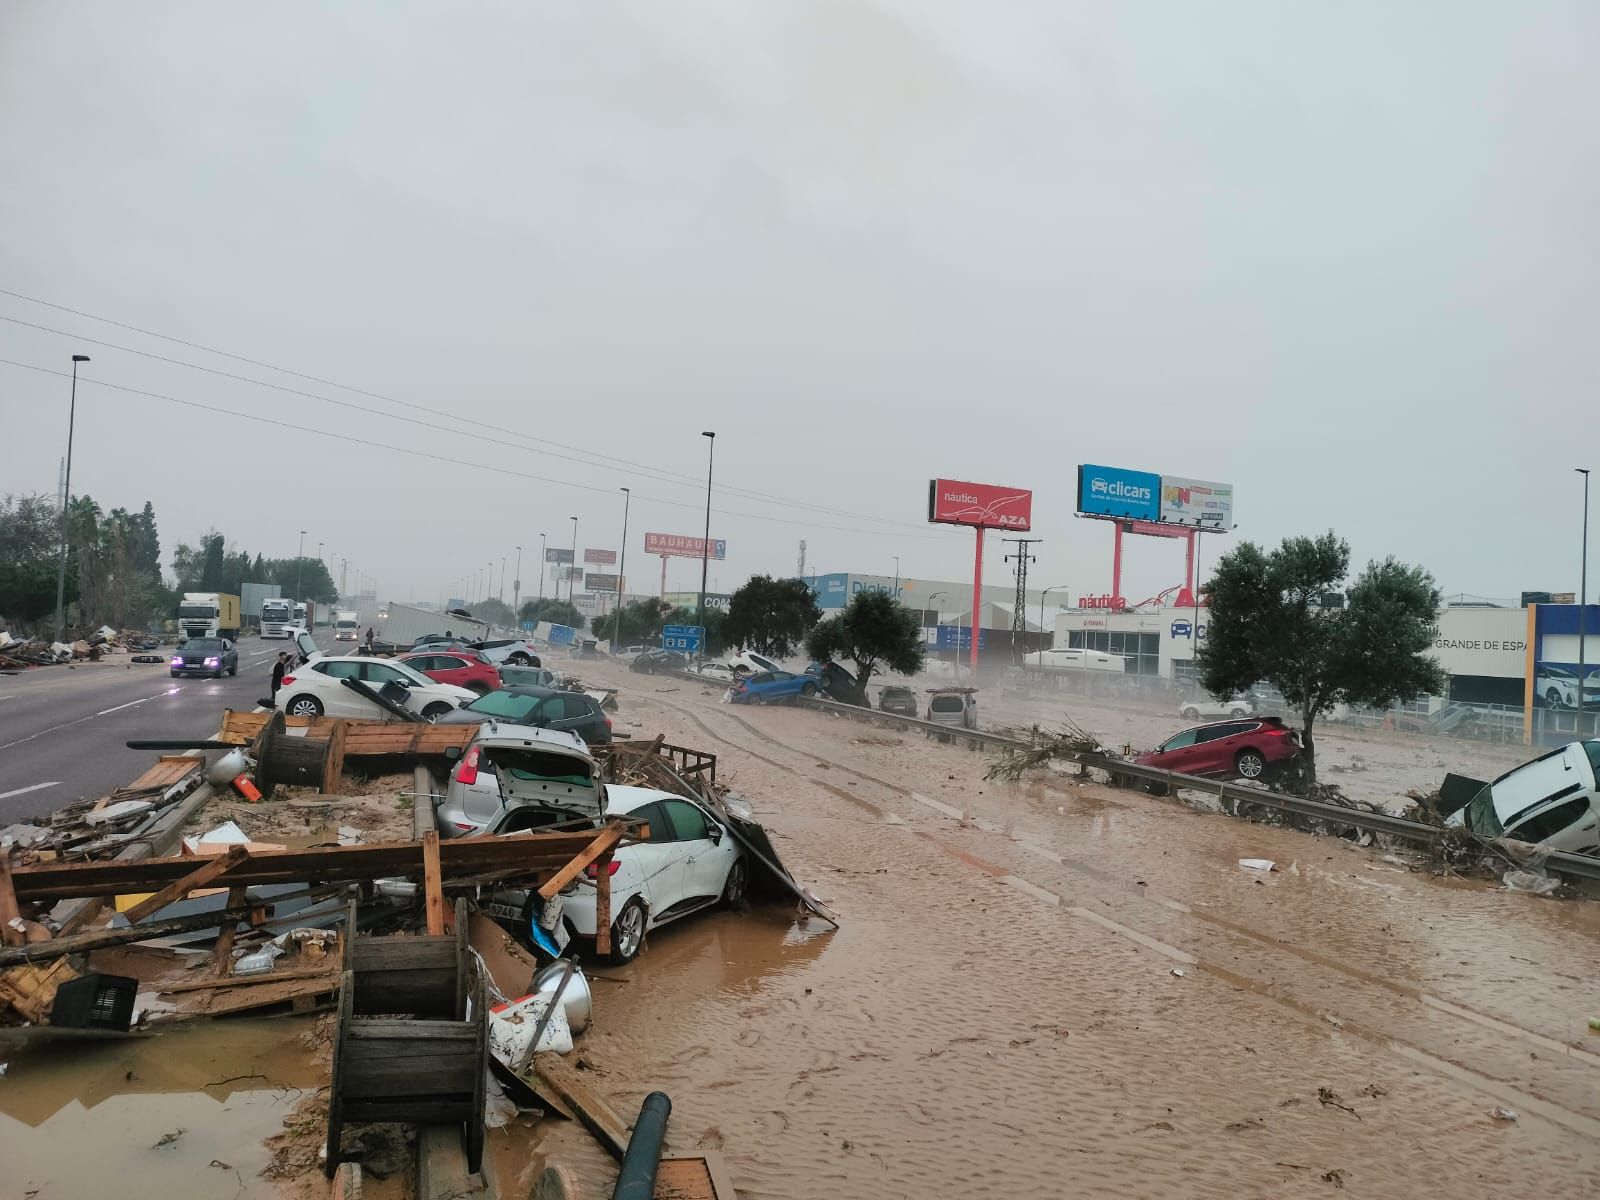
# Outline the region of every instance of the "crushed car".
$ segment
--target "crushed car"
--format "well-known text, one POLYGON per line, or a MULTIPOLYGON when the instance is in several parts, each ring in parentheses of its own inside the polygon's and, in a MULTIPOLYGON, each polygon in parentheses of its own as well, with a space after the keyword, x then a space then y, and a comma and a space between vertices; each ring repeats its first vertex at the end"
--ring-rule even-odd
POLYGON ((1278 717, 1264 716, 1204 724, 1180 731, 1154 749, 1133 759, 1136 764, 1180 773, 1214 778, 1258 780, 1283 767, 1302 753, 1299 735, 1278 717))
POLYGON ((1492 782, 1454 780, 1479 784, 1465 805, 1443 813, 1447 826, 1464 827, 1480 836, 1512 839, 1574 853, 1600 854, 1600 738, 1568 743, 1502 774, 1492 782))

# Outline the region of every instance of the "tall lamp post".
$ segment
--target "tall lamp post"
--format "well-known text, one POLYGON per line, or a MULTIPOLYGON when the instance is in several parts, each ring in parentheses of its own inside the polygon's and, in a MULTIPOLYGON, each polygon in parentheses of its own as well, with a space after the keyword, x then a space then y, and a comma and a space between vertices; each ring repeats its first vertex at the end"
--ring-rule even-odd
POLYGON ((945 591, 941 590, 930 594, 928 598, 928 605, 934 611, 935 647, 937 650, 937 632, 940 626, 938 609, 935 602, 939 597, 949 594, 945 591))
POLYGON ((702 573, 697 612, 697 623, 701 630, 701 640, 699 656, 703 661, 705 653, 705 602, 709 555, 709 533, 712 487, 712 476, 714 464, 714 440, 716 435, 714 431, 702 431, 702 436, 708 439, 708 462, 706 507, 704 533, 702 544, 702 573))
POLYGON ((572 523, 571 557, 566 565, 567 580, 569 585, 568 592, 568 604, 574 604, 574 588, 573 569, 576 563, 576 547, 578 524, 578 516, 569 517, 572 523))
POLYGON ((618 652, 618 643, 620 636, 620 618, 623 599, 623 588, 628 522, 631 505, 631 490, 627 487, 620 487, 625 497, 625 510, 615 594, 615 609, 611 650, 614 655, 618 652))
POLYGON ((547 567, 546 534, 540 533, 541 542, 539 570, 540 581, 538 598, 541 602, 544 597, 544 580, 547 567))
POLYGON ((1578 627, 1578 650, 1576 699, 1577 705, 1575 731, 1578 738, 1583 738, 1585 686, 1585 647, 1587 592, 1587 534, 1589 503, 1589 480, 1590 470, 1586 468, 1575 468, 1583 477, 1583 508, 1578 627))
POLYGON ((520 564, 522 548, 519 544, 515 548, 517 553, 515 571, 513 581, 513 603, 512 607, 520 623, 519 601, 520 593, 520 564))
POLYGON ((69 433, 66 459, 64 488, 60 516, 60 539, 58 563, 58 583, 56 607, 57 641, 65 641, 64 602, 64 582, 67 542, 67 515, 70 499, 70 479, 75 422, 75 397, 78 363, 91 361, 89 356, 74 354, 72 358, 72 380, 69 409, 69 433))
POLYGON ((894 556, 895 570, 893 596, 898 602, 899 591, 900 561, 899 556, 894 556))
POLYGON ((303 602, 302 588, 303 576, 303 547, 306 530, 302 529, 299 533, 299 540, 296 559, 297 559, 296 594, 294 598, 296 602, 303 602))

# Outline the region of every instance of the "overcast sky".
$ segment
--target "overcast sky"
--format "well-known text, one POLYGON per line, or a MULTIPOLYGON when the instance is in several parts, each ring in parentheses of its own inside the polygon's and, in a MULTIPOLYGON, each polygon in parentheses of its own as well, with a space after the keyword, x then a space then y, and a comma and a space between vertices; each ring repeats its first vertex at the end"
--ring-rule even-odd
MULTIPOLYGON (((718 432, 713 530, 730 548, 711 573, 725 591, 753 572, 793 572, 801 537, 814 569, 970 580, 972 534, 924 523, 930 475, 1033 487, 1038 583, 1109 590, 1111 528, 1073 517, 1075 466, 1084 461, 1234 482, 1241 532, 1205 549, 1336 529, 1361 561, 1390 554, 1429 566, 1446 591, 1496 596, 1577 586, 1581 465, 1599 466, 1600 339, 1594 331, 1600 101, 1595 4, 1477 3, 897 3, 133 4, 8 0, 0 9, 0 287, 87 315, 0 294, 0 359, 62 371, 85 352, 72 485, 107 506, 155 503, 165 550, 213 526, 253 553, 293 555, 299 532, 374 576, 386 598, 436 599, 457 579, 524 546, 526 592, 538 542, 616 547, 625 485, 634 488, 628 570, 632 590, 650 590, 660 564, 641 553, 644 531, 697 534, 703 519, 706 429, 718 432), (315 394, 320 400, 140 356, 134 350, 315 394), (273 420, 278 426, 100 386, 105 383, 273 420), (220 350, 326 382, 219 357, 220 350)), ((53 490, 66 435, 66 379, 0 364, 1 492, 53 490)), ((1134 600, 1180 580, 1179 545, 1134 538, 1125 593, 1134 600)), ((670 585, 695 586, 699 564, 680 559, 670 585)), ((1008 578, 996 548, 985 579, 1008 578)))

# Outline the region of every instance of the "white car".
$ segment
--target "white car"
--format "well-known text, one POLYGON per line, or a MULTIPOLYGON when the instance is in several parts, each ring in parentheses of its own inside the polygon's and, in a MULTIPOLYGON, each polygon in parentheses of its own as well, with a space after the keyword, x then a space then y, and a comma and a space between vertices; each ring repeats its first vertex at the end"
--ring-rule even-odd
POLYGON ((715 662, 705 662, 695 669, 695 673, 722 683, 733 683, 739 674, 732 667, 725 663, 715 662))
POLYGON ((784 672, 785 668, 770 657, 754 652, 744 652, 728 658, 727 665, 734 674, 772 672, 784 672))
POLYGON ((435 681, 401 663, 363 656, 329 656, 318 653, 283 677, 276 704, 286 715, 379 718, 388 715, 381 705, 342 682, 347 679, 358 680, 428 720, 476 699, 477 694, 467 689, 435 681))
MULTIPOLYGON (((1551 708, 1575 708, 1577 704, 1578 680, 1576 668, 1542 663, 1535 674, 1535 696, 1551 708)), ((1584 708, 1600 708, 1600 668, 1586 667, 1583 688, 1584 708)))
POLYGON ((1463 808, 1447 816, 1446 826, 1463 826, 1482 836, 1507 838, 1544 845, 1557 850, 1589 854, 1600 852, 1600 738, 1570 743, 1510 770, 1486 786, 1463 808))
POLYGON ((492 639, 468 644, 486 659, 496 665, 528 666, 540 662, 540 651, 532 641, 517 639, 492 639))
POLYGON ((1245 695, 1219 699, 1204 694, 1183 701, 1180 706, 1179 715, 1190 721, 1215 718, 1239 718, 1256 714, 1258 710, 1253 698, 1245 695))

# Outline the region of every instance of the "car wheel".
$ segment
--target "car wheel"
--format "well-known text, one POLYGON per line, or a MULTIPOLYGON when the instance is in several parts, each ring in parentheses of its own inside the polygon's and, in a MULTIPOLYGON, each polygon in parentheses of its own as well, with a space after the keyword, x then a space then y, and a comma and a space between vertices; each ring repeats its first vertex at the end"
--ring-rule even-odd
POLYGON ((1232 718, 1236 719, 1244 717, 1247 714, 1245 709, 1235 707, 1237 708, 1232 709, 1230 714, 1232 718))
POLYGON ((530 665, 530 658, 524 653, 514 653, 508 657, 507 661, 509 665, 522 666, 526 666, 530 665))
POLYGON ((312 717, 322 716, 324 710, 321 703, 316 697, 308 695, 301 695, 291 699, 285 707, 284 711, 287 716, 312 717))
POLYGON ((1180 714, 1183 719, 1192 721, 1197 720, 1199 715, 1198 710, 1192 707, 1186 707, 1180 714))
POLYGON ((816 695, 818 689, 812 684, 808 683, 802 686, 800 694, 804 697, 812 697, 816 695))
POLYGON ((451 710, 451 706, 443 702, 434 702, 424 707, 421 712, 423 720, 430 723, 435 722, 443 715, 451 710))
POLYGON ((722 905, 727 908, 737 908, 743 905, 748 875, 746 859, 742 855, 735 859, 726 880, 721 899, 722 905))
POLYGON ((237 664, 235 664, 229 668, 228 673, 230 677, 236 676, 238 669, 237 664))
POLYGON ((1560 691, 1552 686, 1547 692, 1545 696, 1546 703, 1549 707, 1558 708, 1563 707, 1562 698, 1560 691))
POLYGON ((1251 780, 1259 779, 1264 773, 1266 769, 1266 761, 1259 751, 1251 750, 1244 750, 1237 755, 1235 764, 1238 774, 1243 778, 1251 780))
POLYGON ((631 961, 637 954, 642 946, 646 924, 646 915, 643 902, 636 896, 629 900, 613 924, 609 960, 614 965, 622 965, 631 961))

